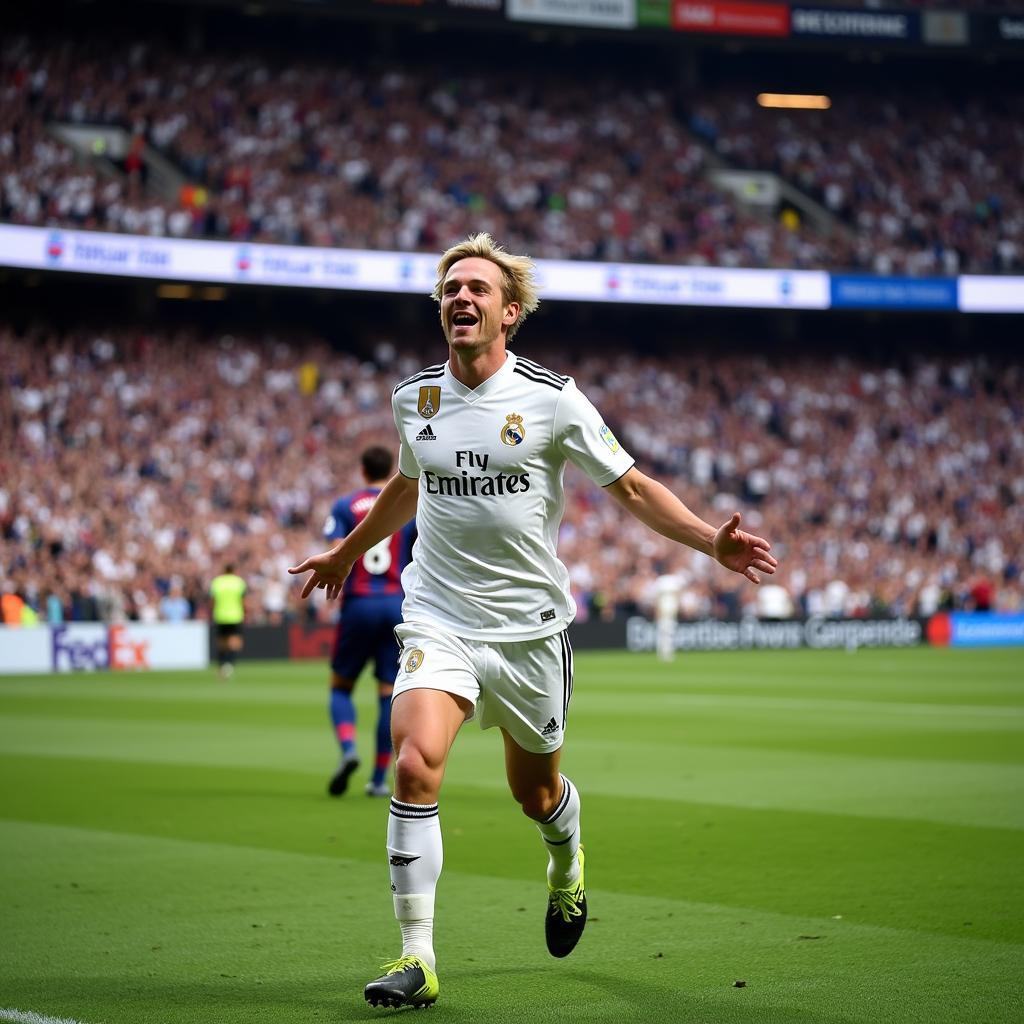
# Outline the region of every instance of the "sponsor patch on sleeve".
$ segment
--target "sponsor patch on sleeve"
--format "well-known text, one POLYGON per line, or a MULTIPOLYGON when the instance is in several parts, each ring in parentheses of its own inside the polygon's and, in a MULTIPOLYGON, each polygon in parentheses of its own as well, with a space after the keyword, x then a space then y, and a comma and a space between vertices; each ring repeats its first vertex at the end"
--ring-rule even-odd
POLYGON ((606 425, 602 424, 598 434, 612 453, 617 453, 620 449, 619 443, 610 428, 606 425))

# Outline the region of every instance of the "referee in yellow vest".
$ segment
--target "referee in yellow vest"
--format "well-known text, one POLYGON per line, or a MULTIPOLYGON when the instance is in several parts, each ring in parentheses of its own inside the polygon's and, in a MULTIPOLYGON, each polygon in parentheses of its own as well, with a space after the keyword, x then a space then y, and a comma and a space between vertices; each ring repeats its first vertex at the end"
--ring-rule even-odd
POLYGON ((245 612, 244 598, 247 588, 245 581, 234 573, 234 566, 230 563, 225 565, 224 572, 213 579, 209 590, 212 606, 212 619, 216 632, 216 643, 220 678, 227 679, 233 675, 235 660, 243 645, 242 628, 245 612))

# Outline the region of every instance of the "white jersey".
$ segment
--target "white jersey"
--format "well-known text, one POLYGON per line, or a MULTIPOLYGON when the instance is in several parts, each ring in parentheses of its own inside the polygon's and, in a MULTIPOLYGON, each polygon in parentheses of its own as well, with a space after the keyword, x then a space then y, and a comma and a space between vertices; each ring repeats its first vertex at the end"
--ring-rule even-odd
POLYGON ((510 352, 503 366, 475 390, 465 387, 452 374, 447 363, 429 367, 399 384, 393 393, 393 411, 400 438, 399 469, 404 476, 419 479, 417 515, 418 538, 402 578, 404 620, 438 625, 457 636, 482 640, 524 640, 542 638, 563 630, 576 614, 567 571, 556 555, 556 540, 564 509, 562 479, 567 459, 603 487, 623 476, 634 463, 571 378, 559 375, 510 352))

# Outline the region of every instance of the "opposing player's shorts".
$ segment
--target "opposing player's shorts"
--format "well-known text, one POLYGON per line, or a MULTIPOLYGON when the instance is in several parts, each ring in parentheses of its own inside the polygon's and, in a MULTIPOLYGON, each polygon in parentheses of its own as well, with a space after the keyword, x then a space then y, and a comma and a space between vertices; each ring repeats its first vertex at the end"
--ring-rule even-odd
POLYGON ((336 631, 331 661, 331 669, 341 677, 353 681, 357 679, 369 661, 374 660, 375 678, 382 682, 394 683, 398 669, 399 645, 395 636, 395 628, 401 621, 402 596, 381 595, 383 596, 348 597, 343 604, 336 631))
POLYGON ((550 753, 562 745, 573 682, 573 659, 567 631, 537 640, 506 642, 484 641, 458 638, 434 626, 416 623, 404 623, 395 629, 402 646, 394 696, 416 688, 437 689, 463 698, 474 706, 466 720, 476 718, 483 729, 499 726, 505 729, 522 749, 535 753, 550 753))

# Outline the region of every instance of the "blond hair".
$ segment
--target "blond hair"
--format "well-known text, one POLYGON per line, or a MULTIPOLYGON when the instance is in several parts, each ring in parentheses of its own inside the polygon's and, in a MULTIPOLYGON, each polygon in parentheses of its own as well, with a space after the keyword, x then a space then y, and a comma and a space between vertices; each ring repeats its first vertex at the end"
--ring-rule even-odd
POLYGON ((539 299, 534 272, 534 263, 529 257, 510 254, 485 231, 469 236, 443 253, 437 266, 437 276, 432 296, 440 305, 443 283, 448 272, 455 263, 463 259, 475 257, 485 259, 495 264, 500 269, 502 298, 505 303, 516 302, 520 307, 518 317, 508 329, 506 339, 510 342, 526 317, 538 307, 539 299))

